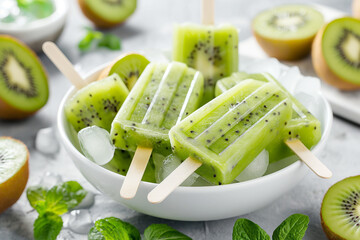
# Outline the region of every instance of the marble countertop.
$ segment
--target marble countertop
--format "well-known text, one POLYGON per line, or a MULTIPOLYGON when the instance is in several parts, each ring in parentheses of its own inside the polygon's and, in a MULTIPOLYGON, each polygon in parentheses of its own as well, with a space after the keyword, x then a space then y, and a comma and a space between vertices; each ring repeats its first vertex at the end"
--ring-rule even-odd
MULTIPOLYGON (((79 182, 87 189, 95 193, 95 205, 88 211, 92 221, 100 217, 116 216, 133 224, 142 232, 149 225, 153 223, 165 223, 197 240, 210 240, 231 239, 233 225, 238 217, 218 221, 198 222, 185 222, 164 220, 141 214, 120 205, 105 196, 99 195, 95 189, 85 180, 62 148, 57 155, 45 155, 35 149, 35 136, 39 129, 55 126, 56 113, 61 99, 70 86, 67 81, 44 55, 40 54, 41 60, 44 64, 50 76, 50 98, 48 104, 34 116, 25 120, 16 122, 6 122, 0 121, 0 135, 15 137, 25 142, 30 151, 30 175, 28 186, 37 185, 45 175, 58 174, 64 180, 75 180, 79 182)), ((328 188, 334 183, 346 177, 358 174, 360 169, 359 149, 360 127, 335 116, 332 132, 324 150, 318 157, 323 160, 334 173, 333 179, 327 180, 320 179, 310 172, 298 186, 267 207, 242 217, 247 218, 257 223, 270 234, 285 218, 294 213, 301 213, 310 216, 310 224, 304 239, 308 240, 312 239, 317 240, 326 239, 321 228, 319 212, 322 199, 328 188)), ((107 31, 120 36, 122 40, 122 52, 145 49, 171 49, 171 33, 173 24, 186 21, 199 22, 200 1, 188 0, 139 0, 136 12, 126 23, 117 28, 107 31)), ((83 16, 75 2, 71 0, 71 7, 66 27, 58 42, 59 46, 82 74, 117 57, 121 53, 102 49, 85 53, 78 52, 77 43, 85 33, 84 26, 91 26, 90 22, 83 16)), ((282 3, 290 3, 285 0, 256 0, 251 2, 243 0, 217 0, 216 5, 216 22, 230 22, 240 28, 240 40, 248 38, 251 33, 249 28, 252 17, 261 10, 282 3)), ((32 239, 33 231, 33 223, 38 215, 31 208, 24 193, 19 201, 9 209, 0 215, 0 239, 32 239)), ((300 0, 296 2, 323 4, 345 12, 350 13, 351 1, 347 0, 300 0)), ((86 235, 77 234, 65 227, 57 239, 86 239, 86 235)))

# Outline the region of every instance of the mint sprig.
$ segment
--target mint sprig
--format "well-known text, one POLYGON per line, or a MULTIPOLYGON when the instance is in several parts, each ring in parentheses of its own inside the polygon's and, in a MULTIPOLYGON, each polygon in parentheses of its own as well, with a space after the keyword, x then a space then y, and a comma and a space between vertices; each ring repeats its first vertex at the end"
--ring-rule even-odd
MULTIPOLYGON (((274 231, 272 237, 273 240, 301 240, 304 236, 308 226, 309 222, 309 217, 305 215, 299 214, 293 214, 282 222, 274 231)), ((270 240, 269 235, 259 226, 251 221, 247 219, 238 219, 235 224, 233 230, 233 240, 270 240)))
POLYGON ((87 193, 80 184, 74 181, 68 181, 48 189, 40 186, 29 187, 26 192, 28 200, 31 206, 40 214, 34 223, 34 239, 39 240, 46 239, 51 240, 55 240, 63 225, 63 222, 60 216, 77 206, 83 199, 87 193))
POLYGON ((191 238, 180 232, 165 224, 153 224, 144 230, 144 240, 191 240, 191 238))
POLYGON ((78 43, 78 47, 81 51, 85 52, 90 50, 94 44, 98 47, 103 47, 107 48, 111 50, 120 50, 121 48, 121 42, 119 37, 113 34, 106 34, 99 31, 96 31, 90 28, 86 28, 87 32, 83 39, 78 43))

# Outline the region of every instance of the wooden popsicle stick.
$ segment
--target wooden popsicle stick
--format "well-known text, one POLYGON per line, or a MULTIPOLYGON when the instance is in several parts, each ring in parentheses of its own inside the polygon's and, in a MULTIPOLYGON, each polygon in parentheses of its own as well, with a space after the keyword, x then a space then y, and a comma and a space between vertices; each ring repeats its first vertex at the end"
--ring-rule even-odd
POLYGON ((131 199, 135 196, 140 183, 143 176, 152 152, 152 148, 149 148, 138 146, 136 150, 127 174, 126 176, 123 184, 120 191, 120 196, 123 198, 127 199, 131 199))
POLYGON ((80 89, 89 84, 85 81, 83 79, 74 68, 70 61, 68 59, 61 51, 56 45, 55 43, 51 42, 48 41, 43 44, 42 48, 44 52, 64 76, 66 76, 74 86, 78 89, 80 89))
POLYGON ((291 139, 293 140, 289 140, 285 141, 285 143, 302 161, 316 174, 320 177, 322 178, 326 178, 327 179, 332 177, 332 173, 315 155, 298 139, 291 139))
POLYGON ((214 25, 214 9, 215 5, 214 0, 202 0, 202 24, 207 25, 214 25))
POLYGON ((193 173, 203 164, 201 162, 190 157, 189 157, 184 161, 168 176, 156 187, 148 194, 148 201, 151 203, 155 204, 160 203, 179 186, 193 173))

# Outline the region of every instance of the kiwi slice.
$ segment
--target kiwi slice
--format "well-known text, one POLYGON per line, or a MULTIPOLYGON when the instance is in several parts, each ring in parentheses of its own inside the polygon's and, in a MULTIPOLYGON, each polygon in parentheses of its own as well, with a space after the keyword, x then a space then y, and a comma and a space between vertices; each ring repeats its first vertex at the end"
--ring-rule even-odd
POLYGON ((136 10, 137 0, 78 0, 80 6, 85 16, 89 18, 97 27, 104 28, 112 27, 119 24, 123 22, 136 10))
POLYGON ((126 86, 117 74, 113 74, 107 78, 94 82, 79 90, 66 104, 64 110, 68 121, 77 132, 86 127, 95 125, 110 131, 111 124, 122 104, 125 100, 129 92, 126 86))
MULTIPOLYGON (((116 148, 113 159, 110 162, 103 166, 105 168, 113 172, 126 176, 127 173, 134 155, 134 153, 123 150, 117 149, 116 148)), ((149 161, 145 170, 142 180, 143 181, 155 183, 155 167, 153 159, 153 155, 149 161)))
POLYGON ((360 89, 360 20, 348 17, 337 19, 331 22, 319 33, 314 42, 313 51, 313 63, 316 71, 320 78, 329 83, 341 89, 347 90, 360 89))
POLYGON ((350 177, 338 182, 331 187, 330 188, 325 195, 322 203, 320 215, 321 215, 321 223, 324 231, 329 239, 337 239, 356 240, 360 239, 360 176, 353 176, 355 177, 350 177))
POLYGON ((101 73, 100 76, 101 77, 114 74, 115 73, 119 75, 120 77, 124 82, 130 91, 132 89, 139 77, 150 62, 150 61, 143 56, 139 54, 135 53, 131 53, 124 56, 119 59, 114 63, 112 64, 101 73))
POLYGON ((11 37, 3 35, 0 35, 0 119, 18 119, 26 117, 34 113, 46 104, 49 93, 47 76, 43 67, 35 53, 26 46, 17 40, 11 37))
POLYGON ((323 25, 324 23, 323 15, 321 13, 309 6, 303 5, 283 5, 264 11, 257 15, 253 21, 252 26, 253 32, 259 44, 268 55, 283 60, 296 60, 307 56, 310 52, 312 42, 316 34, 323 25))

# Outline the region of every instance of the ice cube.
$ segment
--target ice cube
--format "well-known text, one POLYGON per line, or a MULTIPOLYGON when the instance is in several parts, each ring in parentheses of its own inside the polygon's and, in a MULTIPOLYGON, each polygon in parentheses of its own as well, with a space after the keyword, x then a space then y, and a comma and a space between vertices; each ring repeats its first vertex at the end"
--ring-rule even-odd
POLYGON ((45 188, 49 189, 56 185, 60 184, 62 181, 62 180, 61 176, 55 173, 49 172, 45 172, 43 176, 40 181, 39 185, 45 188))
POLYGON ((53 130, 54 129, 50 127, 48 128, 44 128, 39 130, 36 135, 35 142, 35 148, 40 152, 44 154, 54 154, 58 153, 60 148, 57 139, 53 130))
POLYGON ((89 210, 85 209, 86 210, 75 210, 71 211, 69 217, 67 227, 74 232, 80 234, 88 234, 90 229, 94 224, 89 210))
POLYGON ((283 71, 278 79, 281 84, 291 93, 293 94, 297 85, 298 81, 302 78, 302 76, 298 67, 290 67, 292 68, 287 68, 287 69, 283 71))
POLYGON ((103 165, 111 161, 114 155, 115 148, 111 141, 110 134, 106 130, 96 126, 93 126, 82 129, 78 134, 78 137, 81 148, 84 155, 90 160, 94 162, 99 165, 103 165))
MULTIPOLYGON (((155 170, 155 174, 156 180, 159 184, 161 182, 172 172, 181 164, 181 160, 177 157, 175 155, 171 154, 165 158, 160 158, 156 157, 154 158, 155 170)), ((191 176, 182 183, 182 186, 189 186, 193 185, 199 176, 198 174, 194 173, 191 176)))
POLYGON ((95 194, 93 192, 89 191, 88 191, 85 197, 80 203, 81 204, 77 205, 74 209, 76 210, 81 209, 88 209, 92 207, 94 205, 95 201, 95 194))
POLYGON ((318 78, 310 77, 303 77, 297 82, 295 90, 293 93, 295 94, 303 92, 304 93, 314 96, 319 95, 318 93, 319 93, 321 86, 320 81, 318 78))
POLYGON ((304 92, 300 92, 295 94, 294 93, 295 98, 299 100, 313 115, 317 116, 321 116, 321 112, 323 107, 319 102, 320 101, 319 96, 320 95, 312 95, 304 92))
POLYGON ((260 177, 264 175, 268 167, 269 163, 269 155, 268 151, 264 150, 244 169, 236 178, 237 182, 241 182, 253 179, 260 177))

